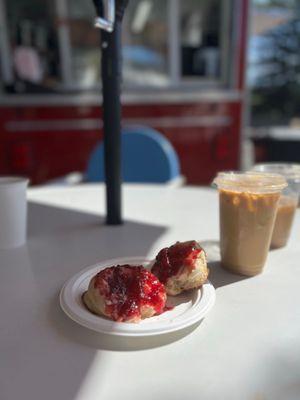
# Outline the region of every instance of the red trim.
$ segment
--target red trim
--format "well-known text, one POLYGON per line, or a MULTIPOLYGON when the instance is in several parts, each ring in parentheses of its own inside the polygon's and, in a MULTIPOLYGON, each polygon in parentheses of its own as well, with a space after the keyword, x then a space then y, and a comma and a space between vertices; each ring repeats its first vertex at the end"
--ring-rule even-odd
MULTIPOLYGON (((102 132, 97 127, 85 129, 73 129, 66 126, 64 130, 55 130, 51 125, 47 126, 47 121, 85 120, 87 119, 98 120, 102 114, 99 107, 85 107, 84 113, 82 107, 52 107, 43 106, 23 108, 19 107, 2 108, 0 115, 0 128, 2 132, 0 144, 6 157, 0 165, 0 173, 9 173, 29 176, 32 183, 38 184, 73 171, 84 171, 90 154, 96 143, 102 139, 102 132), (8 130, 9 123, 14 121, 24 123, 32 121, 36 123, 41 122, 42 130, 31 129, 17 130, 8 130)), ((217 171, 223 169, 236 169, 238 165, 239 144, 241 113, 241 101, 234 102, 194 103, 179 105, 125 105, 123 109, 123 118, 153 121, 150 125, 166 136, 174 146, 180 159, 182 173, 190 184, 209 184, 217 171), (181 125, 160 124, 165 118, 176 119, 189 120, 194 123, 181 125), (209 119, 209 124, 200 124, 203 117, 209 119), (221 119, 225 120, 224 124, 216 123, 221 119)))

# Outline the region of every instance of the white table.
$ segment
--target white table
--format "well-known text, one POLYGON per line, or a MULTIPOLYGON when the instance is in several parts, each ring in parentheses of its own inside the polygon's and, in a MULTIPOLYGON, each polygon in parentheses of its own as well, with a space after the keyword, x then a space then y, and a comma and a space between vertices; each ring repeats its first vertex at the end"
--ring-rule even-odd
POLYGON ((90 185, 72 188, 29 189, 29 236, 27 246, 15 251, 0 251, 0 400, 132 400, 136 399, 195 400, 268 400, 298 400, 300 396, 300 254, 299 244, 300 224, 299 210, 289 246, 284 249, 270 252, 265 272, 260 276, 246 279, 227 273, 215 262, 211 266, 211 280, 217 290, 217 300, 214 308, 199 326, 187 329, 181 332, 160 337, 129 339, 101 335, 88 330, 69 320, 60 309, 58 298, 60 288, 67 279, 86 266, 107 258, 134 255, 153 257, 160 248, 179 240, 198 239, 206 242, 210 259, 217 260, 218 218, 216 193, 210 189, 190 188, 166 189, 156 186, 126 186, 124 190, 124 212, 127 223, 120 227, 108 227, 101 224, 99 215, 104 216, 104 187, 90 185))

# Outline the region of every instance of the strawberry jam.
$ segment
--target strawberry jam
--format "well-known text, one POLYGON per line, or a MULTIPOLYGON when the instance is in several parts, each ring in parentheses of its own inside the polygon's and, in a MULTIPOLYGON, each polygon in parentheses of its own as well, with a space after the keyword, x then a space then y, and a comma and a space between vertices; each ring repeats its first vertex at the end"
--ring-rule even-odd
POLYGON ((178 242, 174 245, 163 249, 159 252, 157 256, 154 264, 152 268, 152 273, 157 276, 160 281, 165 284, 169 278, 176 275, 180 273, 182 268, 188 268, 191 272, 195 267, 195 263, 197 258, 199 254, 203 251, 198 242, 194 241, 188 241, 186 242, 178 242))
POLYGON ((105 312, 114 320, 120 322, 125 322, 129 320, 140 320, 142 316, 141 311, 142 307, 152 307, 155 314, 159 314, 164 311, 166 296, 165 288, 154 275, 142 266, 119 265, 104 269, 97 274, 95 280, 94 284, 104 298, 106 306, 105 312))

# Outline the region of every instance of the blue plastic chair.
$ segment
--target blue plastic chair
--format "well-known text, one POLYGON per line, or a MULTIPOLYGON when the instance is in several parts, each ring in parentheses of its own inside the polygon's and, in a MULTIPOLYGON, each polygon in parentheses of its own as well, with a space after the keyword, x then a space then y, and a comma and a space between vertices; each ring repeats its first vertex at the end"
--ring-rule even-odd
MULTIPOLYGON (((162 135, 153 129, 144 127, 125 129, 122 134, 122 177, 124 182, 139 183, 167 183, 180 176, 180 170, 178 157, 171 143, 162 135)), ((92 153, 88 162, 86 177, 87 182, 102 182, 105 180, 104 165, 104 147, 103 142, 98 144, 92 153)))

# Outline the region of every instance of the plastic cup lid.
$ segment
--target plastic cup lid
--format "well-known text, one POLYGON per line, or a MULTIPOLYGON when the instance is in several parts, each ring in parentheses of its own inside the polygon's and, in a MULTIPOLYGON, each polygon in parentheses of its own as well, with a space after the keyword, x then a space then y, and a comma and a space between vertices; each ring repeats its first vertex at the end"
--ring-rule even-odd
POLYGON ((269 173, 261 172, 249 172, 225 171, 223 172, 219 172, 213 182, 214 185, 221 189, 227 189, 235 191, 243 192, 262 193, 279 192, 287 186, 287 181, 282 175, 278 174, 269 173))
POLYGON ((279 174, 283 176, 290 181, 299 182, 300 182, 300 164, 290 163, 258 163, 260 164, 256 164, 253 168, 253 171, 279 174))

